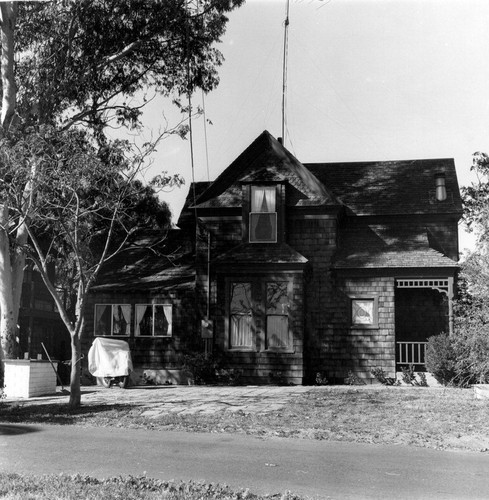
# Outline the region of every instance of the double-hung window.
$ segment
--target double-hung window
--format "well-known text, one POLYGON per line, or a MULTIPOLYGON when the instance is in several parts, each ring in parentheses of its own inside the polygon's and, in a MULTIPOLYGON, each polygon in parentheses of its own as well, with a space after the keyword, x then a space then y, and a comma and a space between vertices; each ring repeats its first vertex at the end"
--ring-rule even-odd
POLYGON ((229 319, 228 344, 229 349, 237 350, 278 351, 291 350, 293 346, 291 332, 289 327, 290 285, 289 281, 269 281, 258 278, 247 281, 229 281, 229 319))
POLYGON ((276 186, 251 186, 251 210, 249 216, 249 241, 253 243, 273 243, 277 242, 277 221, 276 198, 276 186))
POLYGON ((131 306, 127 304, 95 304, 95 326, 94 330, 96 336, 127 336, 130 334, 131 314, 131 306))
POLYGON ((145 337, 151 336, 172 337, 172 308, 171 304, 136 304, 135 309, 135 335, 145 337))

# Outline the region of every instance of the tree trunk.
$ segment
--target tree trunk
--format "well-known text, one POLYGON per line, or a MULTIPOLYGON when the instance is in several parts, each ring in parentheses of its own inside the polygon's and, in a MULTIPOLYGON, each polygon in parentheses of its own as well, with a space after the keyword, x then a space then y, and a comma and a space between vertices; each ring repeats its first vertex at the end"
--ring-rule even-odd
POLYGON ((1 33, 1 65, 2 95, 2 106, 0 118, 4 134, 8 129, 15 113, 16 103, 16 88, 14 76, 14 33, 18 6, 16 2, 4 2, 0 5, 1 21, 0 25, 1 33))
POLYGON ((3 360, 9 358, 15 358, 17 355, 17 343, 16 336, 17 332, 16 323, 14 319, 14 313, 12 289, 12 280, 9 241, 8 233, 6 229, 8 222, 8 206, 3 203, 0 207, 0 340, 0 376, 3 384, 4 365, 3 360))
POLYGON ((81 403, 81 359, 82 355, 81 350, 81 340, 79 332, 70 332, 71 338, 71 364, 70 389, 69 408, 78 408, 81 403))

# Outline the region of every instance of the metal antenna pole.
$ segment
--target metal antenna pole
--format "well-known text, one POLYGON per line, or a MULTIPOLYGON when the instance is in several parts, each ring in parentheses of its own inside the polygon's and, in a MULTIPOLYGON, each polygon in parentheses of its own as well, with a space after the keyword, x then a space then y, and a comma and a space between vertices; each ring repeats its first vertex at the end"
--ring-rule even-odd
POLYGON ((285 146, 285 120, 286 114, 285 110, 286 106, 286 98, 287 76, 287 62, 288 40, 289 13, 290 0, 286 0, 286 18, 284 24, 284 35, 283 58, 283 75, 282 98, 282 142, 285 146))

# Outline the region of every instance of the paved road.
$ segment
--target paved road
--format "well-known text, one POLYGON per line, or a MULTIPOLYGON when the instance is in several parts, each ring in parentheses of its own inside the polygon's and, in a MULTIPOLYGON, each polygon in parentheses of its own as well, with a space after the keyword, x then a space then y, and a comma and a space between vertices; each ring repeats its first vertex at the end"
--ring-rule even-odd
POLYGON ((489 457, 485 454, 439 451, 400 446, 383 446, 287 439, 261 439, 236 435, 150 431, 137 429, 87 428, 80 427, 0 424, 0 468, 4 471, 28 472, 33 474, 62 473, 78 473, 106 477, 129 474, 165 479, 191 479, 224 484, 239 488, 248 488, 255 493, 276 493, 288 490, 315 498, 348 499, 489 499, 489 457))

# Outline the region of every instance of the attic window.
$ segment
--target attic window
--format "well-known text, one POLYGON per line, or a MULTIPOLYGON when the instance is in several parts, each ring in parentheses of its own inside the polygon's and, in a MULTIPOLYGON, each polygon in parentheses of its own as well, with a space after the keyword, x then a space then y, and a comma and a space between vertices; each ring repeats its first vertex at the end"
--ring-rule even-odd
POLYGON ((444 201, 447 199, 447 195, 446 182, 445 174, 441 173, 439 173, 435 175, 435 197, 437 201, 442 202, 440 201, 444 201))
POLYGON ((277 223, 276 200, 276 186, 251 186, 251 209, 249 223, 249 232, 250 242, 260 243, 258 242, 273 243, 277 241, 277 223))

